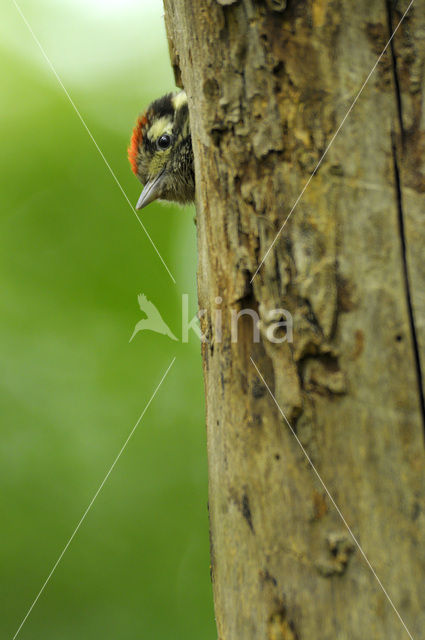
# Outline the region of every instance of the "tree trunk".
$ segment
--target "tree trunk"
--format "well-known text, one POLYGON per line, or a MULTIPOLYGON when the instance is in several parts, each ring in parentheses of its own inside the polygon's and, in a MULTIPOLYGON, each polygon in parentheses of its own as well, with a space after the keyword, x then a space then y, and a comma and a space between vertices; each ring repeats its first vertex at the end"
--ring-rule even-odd
POLYGON ((195 159, 199 256, 198 279, 199 305, 207 311, 201 322, 208 339, 203 348, 207 414, 212 577, 219 640, 335 640, 425 638, 425 499, 424 420, 425 270, 422 254, 425 238, 425 112, 424 108, 425 0, 415 1, 335 138, 331 141, 408 5, 407 1, 339 0, 164 0, 166 24, 177 83, 187 90, 195 159), (274 343, 269 337, 284 308, 293 315, 293 341, 274 343), (232 340, 230 311, 259 314, 261 340, 256 342, 249 313, 240 316, 237 341, 232 340), (330 142, 331 146, 298 202, 299 196, 330 142))

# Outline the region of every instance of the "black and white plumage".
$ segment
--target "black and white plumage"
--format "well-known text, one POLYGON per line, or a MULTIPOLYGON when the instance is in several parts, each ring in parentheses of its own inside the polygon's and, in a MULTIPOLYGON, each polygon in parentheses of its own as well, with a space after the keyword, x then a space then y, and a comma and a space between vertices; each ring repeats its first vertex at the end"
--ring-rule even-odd
POLYGON ((129 160, 133 171, 144 186, 142 193, 136 205, 136 209, 141 209, 156 199, 174 201, 180 203, 188 203, 194 200, 195 187, 193 155, 186 93, 182 91, 177 93, 170 93, 152 102, 144 113, 140 115, 134 128, 128 151, 129 160))

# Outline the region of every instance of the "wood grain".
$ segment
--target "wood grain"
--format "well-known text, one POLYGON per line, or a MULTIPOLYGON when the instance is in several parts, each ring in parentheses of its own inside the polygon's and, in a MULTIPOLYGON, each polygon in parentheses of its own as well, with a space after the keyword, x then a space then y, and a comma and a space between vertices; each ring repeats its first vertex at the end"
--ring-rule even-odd
POLYGON ((198 274, 199 306, 207 310, 202 323, 209 340, 203 345, 208 441, 212 576, 219 640, 324 640, 397 639, 409 637, 255 369, 252 357, 415 640, 425 637, 425 487, 423 375, 425 342, 424 251, 425 232, 425 113, 424 108, 425 0, 416 0, 252 283, 251 279, 388 40, 408 3, 402 1, 394 9, 383 1, 311 0, 304 2, 273 0, 165 0, 165 19, 176 80, 188 93, 196 170, 199 261, 198 274), (266 337, 272 309, 287 308, 293 316, 293 343, 272 344, 266 337), (259 313, 262 341, 254 343, 250 316, 241 316, 237 344, 231 341, 229 312, 250 309, 259 313), (213 322, 217 296, 222 297, 223 328, 219 337, 213 322))

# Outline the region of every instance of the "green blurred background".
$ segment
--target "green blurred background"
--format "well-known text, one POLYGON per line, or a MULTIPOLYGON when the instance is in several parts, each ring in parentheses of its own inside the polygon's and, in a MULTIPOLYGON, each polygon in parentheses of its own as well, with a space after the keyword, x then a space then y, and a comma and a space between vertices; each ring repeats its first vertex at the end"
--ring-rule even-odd
MULTIPOLYGON (((143 213, 143 221, 178 283, 173 284, 11 0, 3 1, 0 22, 2 69, 1 114, 2 147, 1 162, 0 270, 1 438, 1 553, 0 638, 12 638, 48 574, 173 357, 177 360, 19 635, 19 639, 216 639, 209 573, 206 454, 203 389, 199 342, 194 335, 187 345, 150 332, 140 333, 129 343, 135 324, 142 318, 136 295, 142 291, 155 304, 175 334, 181 336, 181 294, 189 293, 191 315, 196 312, 196 234, 192 209, 152 204, 143 213)), ((132 203, 136 203, 141 187, 129 169, 125 150, 136 116, 151 100, 174 88, 164 28, 162 3, 158 0, 21 0, 19 4, 132 203)))

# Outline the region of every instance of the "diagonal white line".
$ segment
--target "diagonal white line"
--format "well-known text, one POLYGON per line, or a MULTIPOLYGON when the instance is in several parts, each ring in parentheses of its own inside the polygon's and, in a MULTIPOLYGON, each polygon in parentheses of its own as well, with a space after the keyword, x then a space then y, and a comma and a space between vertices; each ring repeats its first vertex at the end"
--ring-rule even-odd
POLYGON ((343 515, 309 456, 283 411, 277 401, 275 397, 252 357, 250 355, 250 359, 262 381, 268 391, 279 411, 296 440, 307 460, 336 510, 364 559, 385 595, 400 621, 411 640, 414 640, 406 625, 394 604, 392 600, 375 571, 343 515))
POLYGON ((46 53, 21 9, 16 0, 12 1, 21 17, 31 34, 38 47, 61 87, 96 148, 120 190, 143 230, 174 284, 176 284, 176 281, 143 223, 131 203, 108 161, 94 138, 85 121, 79 111, 46 53))
POLYGON ((290 211, 258 266, 250 281, 251 284, 272 249, 285 226, 317 171, 328 152, 335 139, 339 133, 345 122, 358 100, 365 87, 380 61, 385 53, 393 38, 399 28, 410 8, 413 4, 414 0, 411 0, 407 8, 393 32, 377 60, 357 94, 346 114, 331 139, 324 152, 302 190, 295 202, 290 211))
POLYGON ((132 429, 107 473, 82 516, 65 546, 44 582, 36 597, 32 603, 15 634, 11 640, 15 640, 48 583, 82 524, 99 494, 114 468, 134 433, 137 427, 141 421, 175 361, 176 357, 174 357, 162 377, 155 389, 137 421, 132 429))

